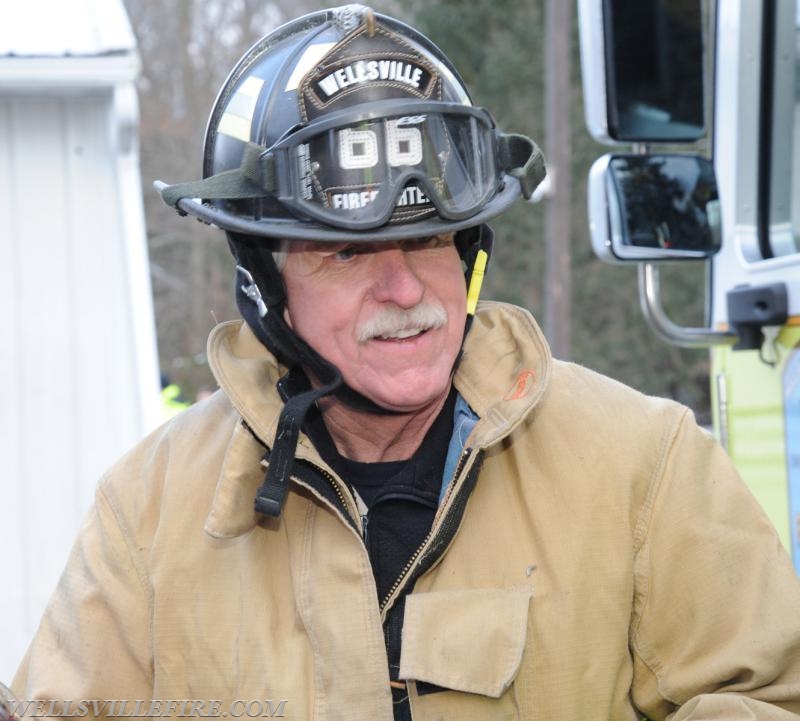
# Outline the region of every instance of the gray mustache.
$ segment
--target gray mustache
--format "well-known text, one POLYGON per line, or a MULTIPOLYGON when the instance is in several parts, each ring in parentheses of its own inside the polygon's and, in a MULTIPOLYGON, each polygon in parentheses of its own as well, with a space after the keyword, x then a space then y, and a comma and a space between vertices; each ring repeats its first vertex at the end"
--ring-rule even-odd
POLYGON ((448 319, 447 313, 443 306, 434 302, 424 302, 410 309, 405 309, 395 306, 387 306, 365 321, 357 329, 357 341, 363 343, 373 338, 384 336, 392 336, 405 331, 414 330, 420 331, 438 328, 444 326, 448 319))

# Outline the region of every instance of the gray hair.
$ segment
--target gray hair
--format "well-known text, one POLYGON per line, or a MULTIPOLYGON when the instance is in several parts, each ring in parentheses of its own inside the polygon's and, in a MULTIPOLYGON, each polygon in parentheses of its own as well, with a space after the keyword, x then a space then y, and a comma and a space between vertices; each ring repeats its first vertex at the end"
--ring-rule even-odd
POLYGON ((281 273, 286 264, 288 252, 288 242, 285 238, 279 241, 278 250, 272 251, 272 255, 276 266, 279 272, 281 273))

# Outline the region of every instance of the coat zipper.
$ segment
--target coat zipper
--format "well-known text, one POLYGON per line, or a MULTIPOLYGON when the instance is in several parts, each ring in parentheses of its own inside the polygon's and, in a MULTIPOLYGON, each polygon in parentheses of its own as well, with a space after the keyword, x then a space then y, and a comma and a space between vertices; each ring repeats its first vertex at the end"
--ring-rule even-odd
MULTIPOLYGON (((309 461, 305 461, 331 485, 337 496, 341 506, 339 510, 349 525, 355 526, 355 518, 362 519, 358 508, 352 509, 345 495, 336 479, 324 469, 309 461), (354 509, 357 512, 353 513, 354 509)), ((291 475, 290 479, 294 482, 314 492, 315 492, 313 485, 296 475, 291 475)), ((364 532, 364 528, 358 529, 363 537, 364 532)))
MULTIPOLYGON (((300 462, 308 464, 315 471, 324 477, 330 484, 334 490, 338 498, 341 505, 341 509, 335 509, 328 499, 323 496, 314 488, 313 484, 309 483, 296 475, 290 475, 290 480, 300 485, 309 490, 322 500, 329 504, 335 510, 343 512, 344 520, 349 521, 350 525, 354 525, 352 514, 346 499, 337 481, 332 475, 316 464, 310 461, 295 457, 295 462, 300 462)), ((271 447, 262 440, 251 425, 241 416, 241 422, 255 440, 265 448, 271 451, 271 447)))
MULTIPOLYGON (((443 516, 468 461, 473 455, 468 447, 462 452, 450 483, 434 518, 432 528, 412 555, 378 607, 383 617, 396 593, 406 579, 422 553, 434 537, 434 528, 438 531, 437 524, 443 516)), ((368 513, 366 507, 362 510, 358 499, 351 498, 356 504, 356 513, 354 514, 337 480, 327 471, 311 461, 304 461, 330 483, 339 500, 341 508, 337 510, 343 518, 355 531, 359 532, 365 547, 368 539, 368 513), (360 528, 356 527, 356 518, 358 518, 360 528)), ((322 500, 328 502, 311 484, 296 475, 291 475, 290 480, 308 489, 322 500)), ((254 437, 266 447, 250 426, 242 418, 242 421, 254 437)))
POLYGON ((451 498, 455 492, 458 481, 465 468, 467 461, 471 455, 470 449, 465 449, 461 455, 452 479, 447 489, 445 496, 436 513, 431 529, 420 545, 412 555, 378 607, 383 615, 387 609, 390 601, 393 601, 397 591, 401 587, 420 556, 434 536, 434 530, 438 530, 437 523, 443 516, 451 498))

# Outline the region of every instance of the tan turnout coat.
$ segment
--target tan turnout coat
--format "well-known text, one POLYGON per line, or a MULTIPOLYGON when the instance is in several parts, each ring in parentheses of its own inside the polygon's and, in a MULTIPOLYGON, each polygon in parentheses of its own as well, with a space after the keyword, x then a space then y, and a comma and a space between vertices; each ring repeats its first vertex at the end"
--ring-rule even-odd
MULTIPOLYGON (((467 453, 417 561, 431 566, 416 581, 405 607, 401 676, 407 680, 415 720, 633 721, 642 717, 693 720, 793 719, 800 713, 800 585, 774 531, 716 443, 677 403, 650 398, 576 365, 554 361, 530 314, 510 306, 484 302, 470 334, 454 384, 480 418, 469 439, 467 453), (426 681, 450 690, 419 696, 414 681, 426 681)), ((252 500, 264 474, 262 441, 271 445, 281 404, 274 385, 282 370, 241 322, 216 327, 209 341, 209 358, 223 392, 181 414, 125 455, 105 476, 35 640, 13 684, 21 699, 114 699, 143 700, 201 700, 221 715, 282 713, 289 720, 392 721, 381 615, 379 604, 352 497, 303 436, 297 456, 325 469, 352 519, 317 491, 294 481, 279 520, 255 515, 252 500)))

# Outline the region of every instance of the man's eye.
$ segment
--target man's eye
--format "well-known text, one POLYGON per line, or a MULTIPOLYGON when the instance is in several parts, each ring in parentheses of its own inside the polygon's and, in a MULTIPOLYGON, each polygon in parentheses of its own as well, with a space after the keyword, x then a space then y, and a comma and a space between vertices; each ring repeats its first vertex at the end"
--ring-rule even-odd
POLYGON ((333 256, 338 260, 348 260, 352 258, 356 255, 357 251, 355 246, 351 245, 343 248, 337 251, 333 256))

